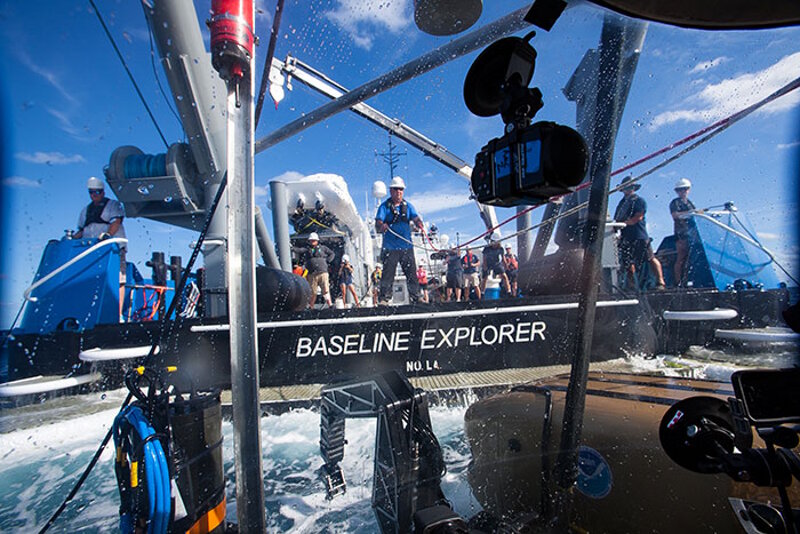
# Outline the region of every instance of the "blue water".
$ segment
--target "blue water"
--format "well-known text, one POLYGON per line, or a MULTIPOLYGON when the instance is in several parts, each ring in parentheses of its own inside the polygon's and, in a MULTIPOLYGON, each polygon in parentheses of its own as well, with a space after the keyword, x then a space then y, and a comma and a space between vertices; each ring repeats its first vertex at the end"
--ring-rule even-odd
MULTIPOLYGON (((265 496, 269 532, 376 532, 378 528, 370 504, 374 452, 375 420, 351 420, 347 422, 347 445, 342 466, 348 486, 347 492, 331 501, 326 500, 323 484, 316 473, 322 462, 319 452, 319 415, 315 411, 303 409, 276 416, 268 416, 261 419, 265 496)), ((115 409, 106 409, 94 414, 71 417, 67 420, 45 420, 50 414, 38 412, 43 424, 33 428, 0 433, 0 532, 31 532, 41 527, 60 503, 87 464, 116 414, 115 409)), ((107 450, 81 490, 51 531, 56 532, 117 532, 118 500, 111 447, 107 450)), ((464 407, 446 408, 435 407, 430 411, 433 427, 442 447, 448 471, 442 482, 443 491, 459 513, 470 517, 480 510, 465 481, 465 473, 470 456, 463 430, 464 407)), ((235 494, 232 427, 231 422, 223 422, 225 470, 227 481, 228 516, 235 519, 235 494)), ((83 401, 88 405, 100 401, 101 394, 87 395, 83 401)))

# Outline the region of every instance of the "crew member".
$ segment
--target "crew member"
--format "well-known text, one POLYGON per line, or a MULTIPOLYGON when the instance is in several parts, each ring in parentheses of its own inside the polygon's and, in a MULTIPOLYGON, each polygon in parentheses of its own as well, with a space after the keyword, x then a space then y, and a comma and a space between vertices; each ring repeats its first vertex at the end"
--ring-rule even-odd
POLYGON ((506 246, 505 251, 506 251, 503 260, 507 276, 511 287, 512 296, 517 296, 518 291, 517 278, 519 266, 517 257, 513 254, 511 246, 506 246))
POLYGON ((630 287, 636 287, 636 272, 643 266, 645 261, 648 261, 657 281, 657 287, 662 290, 665 286, 661 264, 653 252, 647 232, 645 217, 647 207, 645 200, 638 196, 635 192, 642 187, 637 183, 625 184, 632 181, 632 177, 628 176, 623 179, 620 185, 624 196, 616 208, 614 220, 626 224, 622 230, 619 245, 620 262, 627 273, 630 287))
MULTIPOLYGON (((102 240, 112 237, 119 238, 126 238, 123 222, 125 213, 123 205, 119 201, 105 197, 104 182, 96 177, 90 177, 87 182, 88 192, 91 202, 83 208, 79 216, 78 225, 78 231, 73 234, 75 239, 88 238, 95 238, 102 240)), ((127 247, 125 243, 121 243, 119 247, 120 261, 120 286, 119 290, 120 314, 124 303, 126 276, 126 253, 127 247)))
POLYGON ((377 263, 375 269, 371 274, 371 284, 372 288, 373 304, 377 305, 379 297, 379 291, 382 275, 382 265, 379 263, 377 263))
POLYGON ((301 262, 308 270, 308 279, 311 289, 311 297, 309 305, 312 309, 316 303, 317 290, 319 289, 327 305, 332 308, 329 283, 329 266, 335 257, 334 253, 326 246, 319 243, 319 235, 315 232, 311 232, 308 237, 308 247, 297 247, 295 250, 303 257, 301 262))
POLYGON ((488 278, 493 275, 500 277, 503 285, 507 293, 511 292, 508 278, 505 271, 503 252, 500 241, 494 237, 491 237, 488 245, 482 250, 483 260, 483 273, 482 288, 484 292, 488 278))
POLYGON ((481 263, 480 258, 473 254, 471 248, 467 247, 464 257, 461 258, 463 269, 464 291, 464 300, 468 301, 470 297, 470 288, 474 287, 477 299, 481 300, 481 294, 480 281, 478 273, 478 268, 481 263))
POLYGON ((422 297, 422 302, 429 302, 428 285, 428 281, 427 272, 424 266, 421 263, 417 270, 416 274, 422 297))
POLYGON ((462 290, 464 283, 464 273, 461 259, 458 253, 457 249, 448 250, 446 280, 446 301, 451 301, 453 291, 455 294, 455 301, 460 301, 462 290))
POLYGON ((356 293, 353 276, 354 268, 348 255, 344 254, 342 257, 339 270, 339 279, 342 296, 342 301, 345 308, 347 307, 347 293, 349 292, 353 295, 354 304, 356 308, 360 307, 358 297, 356 293))
POLYGON ((414 223, 417 229, 421 231, 423 227, 422 220, 412 204, 403 199, 405 184, 401 177, 395 176, 390 183, 390 197, 379 206, 376 216, 375 225, 376 231, 383 234, 383 240, 381 258, 384 268, 380 289, 379 304, 386 305, 390 302, 396 268, 399 263, 406 278, 410 302, 414 303, 419 300, 419 286, 416 275, 416 265, 411 238, 410 223, 414 223))
POLYGON ((683 285, 687 276, 686 263, 689 255, 690 239, 696 232, 696 223, 691 214, 697 212, 694 204, 688 197, 692 183, 686 178, 681 178, 675 185, 675 191, 678 196, 670 202, 669 208, 674 222, 674 231, 676 251, 676 258, 674 266, 674 282, 676 287, 683 285))

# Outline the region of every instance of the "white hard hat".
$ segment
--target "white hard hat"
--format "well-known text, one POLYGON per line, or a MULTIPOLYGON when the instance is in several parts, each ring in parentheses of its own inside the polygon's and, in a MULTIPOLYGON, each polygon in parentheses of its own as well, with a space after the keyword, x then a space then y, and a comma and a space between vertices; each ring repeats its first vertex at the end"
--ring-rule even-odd
POLYGON ((393 188, 405 189, 405 184, 403 179, 399 176, 395 176, 391 181, 390 185, 390 189, 393 188))
POLYGON ((345 262, 349 262, 350 260, 350 259, 349 255, 345 254, 343 254, 342 257, 342 261, 345 262))
POLYGON ((309 234, 308 239, 309 241, 314 240, 319 241, 319 235, 315 232, 313 232, 309 234))
POLYGON ((376 268, 382 269, 383 267, 382 263, 377 263, 376 266, 376 268))
POLYGON ((93 190, 104 190, 104 183, 99 179, 93 176, 88 179, 87 184, 88 189, 93 190))
POLYGON ((682 178, 677 181, 675 185, 675 189, 691 188, 692 184, 690 180, 686 178, 682 178))

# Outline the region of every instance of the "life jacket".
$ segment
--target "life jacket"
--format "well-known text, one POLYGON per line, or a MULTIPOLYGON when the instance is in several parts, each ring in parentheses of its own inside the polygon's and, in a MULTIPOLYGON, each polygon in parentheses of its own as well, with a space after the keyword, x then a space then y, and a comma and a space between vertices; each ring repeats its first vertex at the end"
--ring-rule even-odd
POLYGON ((398 222, 402 222, 409 223, 408 212, 408 205, 405 200, 401 201, 398 209, 393 205, 390 198, 384 202, 385 206, 391 214, 390 216, 390 220, 384 220, 385 224, 392 225, 398 222))
POLYGON ((109 224, 110 222, 103 219, 102 214, 106 206, 110 199, 106 197, 98 204, 91 202, 87 207, 85 220, 83 226, 87 226, 92 223, 109 224))
POLYGON ((518 270, 518 263, 517 258, 513 255, 506 255, 505 258, 506 258, 506 262, 509 267, 510 268, 514 270, 518 270))

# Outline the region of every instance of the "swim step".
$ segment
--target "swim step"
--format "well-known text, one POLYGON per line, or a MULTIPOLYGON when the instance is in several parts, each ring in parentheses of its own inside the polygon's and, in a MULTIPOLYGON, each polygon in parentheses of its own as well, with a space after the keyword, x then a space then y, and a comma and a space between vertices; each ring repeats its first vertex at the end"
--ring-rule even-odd
MULTIPOLYGON (((102 362, 131 359, 145 357, 149 354, 151 347, 150 345, 143 346, 105 349, 97 347, 79 352, 79 357, 82 361, 93 362, 102 362)), ((160 349, 157 346, 154 354, 158 354, 160 349)))
POLYGON ((662 313, 662 317, 668 321, 695 321, 726 320, 733 319, 738 316, 738 312, 732 309, 716 308, 712 310, 702 310, 674 311, 666 310, 662 313))
POLYGON ((800 343, 800 334, 797 333, 786 327, 766 327, 762 328, 740 329, 715 329, 715 338, 731 341, 765 343, 800 343))
POLYGON ((46 393, 76 387, 94 382, 101 379, 100 373, 89 373, 91 374, 81 375, 71 377, 49 376, 38 376, 0 384, 0 398, 7 398, 46 393))

